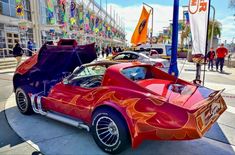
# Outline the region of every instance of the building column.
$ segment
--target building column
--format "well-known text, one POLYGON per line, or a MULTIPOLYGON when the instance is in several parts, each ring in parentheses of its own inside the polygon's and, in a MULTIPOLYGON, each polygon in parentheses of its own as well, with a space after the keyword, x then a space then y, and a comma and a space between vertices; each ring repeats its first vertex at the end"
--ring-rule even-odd
POLYGON ((34 10, 30 13, 32 13, 32 18, 33 28, 33 32, 34 40, 36 43, 36 47, 39 48, 42 46, 41 34, 40 25, 40 15, 39 17, 40 11, 40 0, 36 0, 38 1, 31 1, 30 6, 31 4, 31 10, 34 10))

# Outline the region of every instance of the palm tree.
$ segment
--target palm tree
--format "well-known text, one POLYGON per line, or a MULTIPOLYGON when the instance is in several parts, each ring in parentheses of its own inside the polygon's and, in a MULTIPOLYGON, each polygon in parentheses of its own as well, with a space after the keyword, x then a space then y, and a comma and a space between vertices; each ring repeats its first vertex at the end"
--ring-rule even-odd
MULTIPOLYGON (((183 45, 184 41, 188 36, 189 38, 190 32, 190 26, 188 26, 184 23, 182 23, 182 27, 181 40, 180 47, 181 51, 183 49, 183 45)), ((213 38, 216 37, 220 37, 221 35, 222 28, 222 24, 219 21, 215 20, 214 23, 214 27, 213 38)), ((208 32, 208 39, 210 40, 212 37, 212 29, 213 21, 211 20, 209 21, 208 32)))
POLYGON ((235 0, 230 0, 229 3, 229 8, 235 9, 235 0))
POLYGON ((214 29, 213 36, 212 35, 212 29, 213 21, 210 20, 209 22, 208 33, 208 38, 209 40, 213 37, 213 38, 219 36, 220 38, 221 35, 222 25, 219 21, 215 20, 214 23, 214 29))
POLYGON ((185 39, 189 37, 190 31, 190 26, 185 24, 184 22, 179 23, 182 24, 182 31, 181 36, 180 49, 183 50, 183 44, 185 39))

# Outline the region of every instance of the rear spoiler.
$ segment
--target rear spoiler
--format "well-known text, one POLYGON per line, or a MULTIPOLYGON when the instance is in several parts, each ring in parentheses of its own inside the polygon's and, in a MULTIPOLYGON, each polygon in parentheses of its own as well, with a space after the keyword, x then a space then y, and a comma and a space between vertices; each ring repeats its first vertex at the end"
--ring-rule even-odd
POLYGON ((222 93, 225 89, 224 87, 224 89, 216 91, 208 96, 210 97, 208 98, 213 98, 213 100, 219 99, 218 98, 222 93))
POLYGON ((222 93, 225 89, 221 89, 223 90, 219 90, 212 93, 206 98, 204 100, 200 101, 199 106, 197 103, 196 105, 198 106, 194 107, 195 106, 191 107, 191 111, 192 110, 196 108, 200 109, 201 108, 204 106, 205 106, 206 102, 208 104, 214 101, 218 100, 218 99, 222 93))

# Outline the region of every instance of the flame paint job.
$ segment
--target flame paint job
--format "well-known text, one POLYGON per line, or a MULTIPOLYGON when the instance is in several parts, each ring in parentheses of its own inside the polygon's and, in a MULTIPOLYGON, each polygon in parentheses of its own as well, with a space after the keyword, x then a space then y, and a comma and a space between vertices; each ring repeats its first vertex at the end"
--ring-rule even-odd
POLYGON ((108 106, 118 111, 124 118, 128 126, 133 148, 137 147, 144 139, 167 140, 185 140, 199 138, 205 133, 226 109, 225 103, 219 92, 217 92, 207 88, 197 86, 193 84, 180 79, 176 80, 173 76, 169 75, 150 65, 146 65, 138 63, 124 63, 111 66, 107 69, 101 86, 96 88, 83 88, 66 84, 66 85, 61 82, 56 84, 50 91, 48 95, 43 97, 42 102, 44 110, 54 111, 76 118, 80 119, 89 125, 91 125, 93 112, 98 108, 104 106, 108 106), (128 79, 119 71, 132 66, 143 66, 148 68, 154 76, 153 78, 135 82, 128 79), (185 86, 181 93, 174 92, 171 88, 175 81, 180 84, 185 86), (211 112, 212 103, 219 103, 220 107, 214 111, 211 112), (209 119, 206 123, 204 115, 208 115, 209 116, 205 117, 209 119))

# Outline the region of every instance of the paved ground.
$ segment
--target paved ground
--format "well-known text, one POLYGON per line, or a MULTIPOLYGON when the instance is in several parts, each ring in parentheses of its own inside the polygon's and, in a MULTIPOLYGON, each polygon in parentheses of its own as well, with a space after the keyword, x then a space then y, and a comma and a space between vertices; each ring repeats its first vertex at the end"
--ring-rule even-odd
MULTIPOLYGON (((223 94, 225 100, 226 100, 228 107, 227 111, 223 114, 217 122, 203 138, 198 140, 186 141, 179 142, 173 141, 144 141, 137 150, 128 149, 122 154, 193 154, 197 155, 202 154, 217 154, 219 155, 224 154, 229 155, 235 154, 235 97, 235 69, 225 68, 225 73, 223 74, 215 72, 208 72, 207 70, 205 85, 208 87, 215 89, 220 89, 227 88, 223 94)), ((90 134, 85 131, 74 128, 38 115, 27 116, 21 115, 16 107, 14 99, 14 94, 9 93, 5 98, 8 98, 6 102, 6 115, 10 125, 17 133, 21 137, 35 148, 46 154, 104 154, 96 145, 90 134)), ((190 81, 195 77, 194 65, 180 61, 179 64, 179 68, 184 65, 184 69, 179 76, 190 81)), ((23 149, 16 152, 7 154, 26 154, 23 149)), ((0 150, 0 154, 5 154, 3 146, 0 150)), ((15 146, 21 146, 22 142, 18 142, 15 146)), ((13 73, 7 73, 6 77, 13 73)), ((9 86, 5 89, 12 89, 9 86)))
POLYGON ((28 154, 38 154, 38 150, 37 150, 30 145, 26 142, 20 137, 16 134, 14 130, 10 127, 6 118, 4 110, 6 101, 12 93, 12 76, 7 74, 12 74, 12 71, 7 71, 7 73, 1 72, 3 73, 0 73, 0 117, 0 154, 17 154, 21 153, 28 154))

